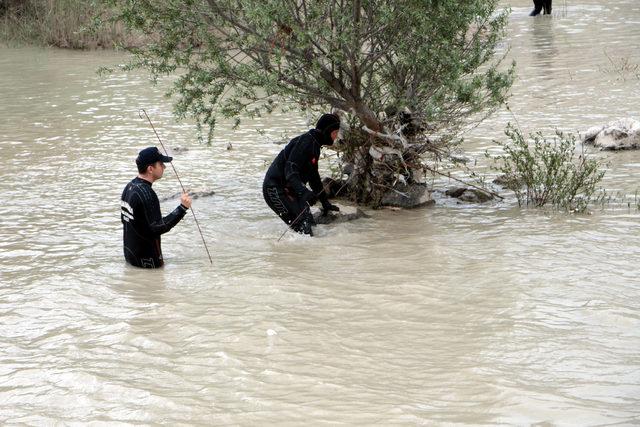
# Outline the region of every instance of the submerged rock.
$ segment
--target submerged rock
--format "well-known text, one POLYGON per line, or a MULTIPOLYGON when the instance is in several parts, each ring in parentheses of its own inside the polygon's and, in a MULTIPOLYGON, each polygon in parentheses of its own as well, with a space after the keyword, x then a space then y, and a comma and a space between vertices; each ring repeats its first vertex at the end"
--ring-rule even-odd
MULTIPOLYGON (((433 205, 435 202, 432 197, 429 187, 425 184, 416 183, 406 184, 400 182, 394 186, 393 190, 388 190, 383 196, 380 205, 384 207, 409 208, 414 208, 433 205)), ((329 198, 353 199, 350 186, 345 184, 349 180, 336 180, 329 178, 324 178, 323 183, 324 189, 329 198)))
POLYGON ((473 203, 484 203, 488 201, 493 200, 494 197, 490 194, 481 190, 473 188, 467 188, 461 187, 447 190, 445 194, 450 197, 456 198, 462 201, 473 203))
POLYGON ((640 121, 629 118, 625 118, 619 120, 613 121, 604 126, 598 126, 588 129, 584 134, 582 141, 585 144, 591 144, 603 150, 614 150, 635 149, 640 148, 640 121))
POLYGON ((436 204, 431 195, 431 192, 427 186, 423 184, 397 184, 393 189, 385 193, 381 201, 381 206, 387 206, 405 208, 414 208, 436 204))
MULTIPOLYGON (((204 197, 208 197, 214 195, 216 191, 210 190, 195 190, 188 188, 186 190, 192 199, 196 199, 204 197)), ((174 199, 179 199, 182 193, 183 192, 178 192, 168 196, 160 198, 160 202, 165 202, 174 199)))
POLYGON ((517 179, 509 177, 505 174, 504 174, 495 178, 492 182, 504 188, 508 189, 515 190, 521 187, 521 183, 517 179))
POLYGON ((320 210, 313 212, 314 221, 318 224, 326 224, 347 222, 361 218, 365 218, 369 216, 358 208, 354 206, 346 205, 339 204, 340 212, 329 211, 327 215, 322 215, 322 211, 320 210))

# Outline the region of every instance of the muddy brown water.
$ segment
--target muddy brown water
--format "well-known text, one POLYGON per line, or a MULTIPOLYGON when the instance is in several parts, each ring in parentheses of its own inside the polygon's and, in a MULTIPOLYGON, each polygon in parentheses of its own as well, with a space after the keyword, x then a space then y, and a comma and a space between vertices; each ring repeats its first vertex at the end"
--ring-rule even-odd
MULTIPOLYGON (((281 147, 271 142, 305 129, 308 117, 278 115, 251 122, 236 132, 223 122, 212 147, 197 144, 193 124, 174 122, 168 100, 139 73, 96 76, 95 68, 124 61, 120 54, 2 48, 0 54, 0 423, 42 425, 88 424, 247 425, 353 424, 408 425, 599 425, 640 423, 640 212, 622 202, 581 215, 518 208, 513 197, 484 205, 461 204, 439 197, 435 208, 400 212, 376 210, 365 220, 318 228, 318 238, 308 239, 289 232, 278 244, 283 227, 262 201, 260 187, 266 166, 281 147), (122 259, 119 193, 135 173, 134 158, 139 148, 156 143, 152 132, 137 113, 145 107, 168 146, 189 148, 175 155, 175 166, 188 187, 215 190, 217 194, 193 202, 215 261, 210 266, 190 216, 163 239, 167 267, 155 272, 126 267, 122 259)), ((508 36, 502 47, 520 64, 510 107, 525 130, 576 131, 623 117, 640 118, 640 78, 615 61, 640 64, 640 4, 637 0, 554 2, 553 17, 529 18, 529 1, 514 1, 508 36)), ((604 186, 632 201, 640 184, 640 152, 596 153, 610 164, 604 186)), ((485 171, 483 151, 497 152, 494 142, 513 115, 504 109, 466 136, 465 153, 485 171)), ((174 194, 180 187, 169 168, 166 177, 154 186, 160 196, 174 194)))

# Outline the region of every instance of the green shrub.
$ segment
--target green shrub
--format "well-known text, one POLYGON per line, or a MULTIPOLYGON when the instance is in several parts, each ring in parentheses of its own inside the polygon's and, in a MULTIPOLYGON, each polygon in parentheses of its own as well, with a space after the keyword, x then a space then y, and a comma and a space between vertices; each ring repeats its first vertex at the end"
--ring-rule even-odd
POLYGON ((520 130, 509 124, 505 132, 510 140, 506 142, 494 141, 503 148, 503 154, 495 157, 494 168, 502 174, 505 186, 514 191, 520 206, 527 205, 538 207, 550 205, 556 208, 580 212, 585 211, 605 173, 602 162, 588 157, 585 152, 576 153, 576 136, 556 131, 556 137, 549 141, 540 132, 529 134, 529 140, 525 139, 520 130))

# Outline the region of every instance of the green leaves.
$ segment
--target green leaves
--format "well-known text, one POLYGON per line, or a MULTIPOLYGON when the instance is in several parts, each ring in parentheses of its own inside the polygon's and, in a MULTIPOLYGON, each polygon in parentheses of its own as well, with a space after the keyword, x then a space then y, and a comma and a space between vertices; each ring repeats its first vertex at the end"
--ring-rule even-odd
POLYGON ((324 109, 335 107, 349 112, 371 128, 383 129, 384 123, 376 119, 380 111, 409 108, 415 115, 429 120, 429 128, 441 134, 453 134, 471 116, 480 111, 491 111, 502 103, 513 80, 513 66, 502 69, 498 67, 502 59, 493 55, 507 21, 507 11, 495 12, 499 0, 398 0, 104 0, 115 9, 112 21, 144 33, 150 42, 137 49, 130 49, 135 56, 130 66, 148 69, 153 78, 175 73, 181 76, 172 92, 177 98, 176 113, 193 115, 200 123, 215 124, 214 117, 249 117, 273 111, 280 105, 297 104, 303 108, 324 109))
POLYGON ((529 140, 525 139, 520 130, 509 124, 505 132, 511 141, 506 142, 494 141, 503 148, 504 154, 496 157, 496 168, 502 175, 507 187, 514 191, 521 206, 530 204, 536 207, 550 205, 557 208, 581 212, 586 210, 598 184, 604 176, 603 166, 599 161, 587 157, 583 151, 577 155, 575 149, 576 139, 573 135, 556 132, 556 138, 550 141, 539 132, 529 135, 529 140))

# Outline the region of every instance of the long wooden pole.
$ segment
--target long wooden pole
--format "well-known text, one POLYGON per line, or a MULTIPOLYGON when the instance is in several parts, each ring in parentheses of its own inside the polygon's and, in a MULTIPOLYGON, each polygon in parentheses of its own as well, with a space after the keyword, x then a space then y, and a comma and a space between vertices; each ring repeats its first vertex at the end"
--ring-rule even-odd
MULTIPOLYGON (((190 209, 197 227, 207 254, 211 264, 213 264, 213 261, 200 226, 195 213, 192 205, 190 209)), ((162 141, 159 136, 154 126, 147 113, 144 109, 140 109, 139 115, 143 119, 142 112, 144 114, 155 134, 166 155, 168 156, 168 152, 162 141)), ((183 193, 186 193, 186 190, 178 174, 173 162, 170 162, 172 168, 175 174, 182 189, 183 193)))

